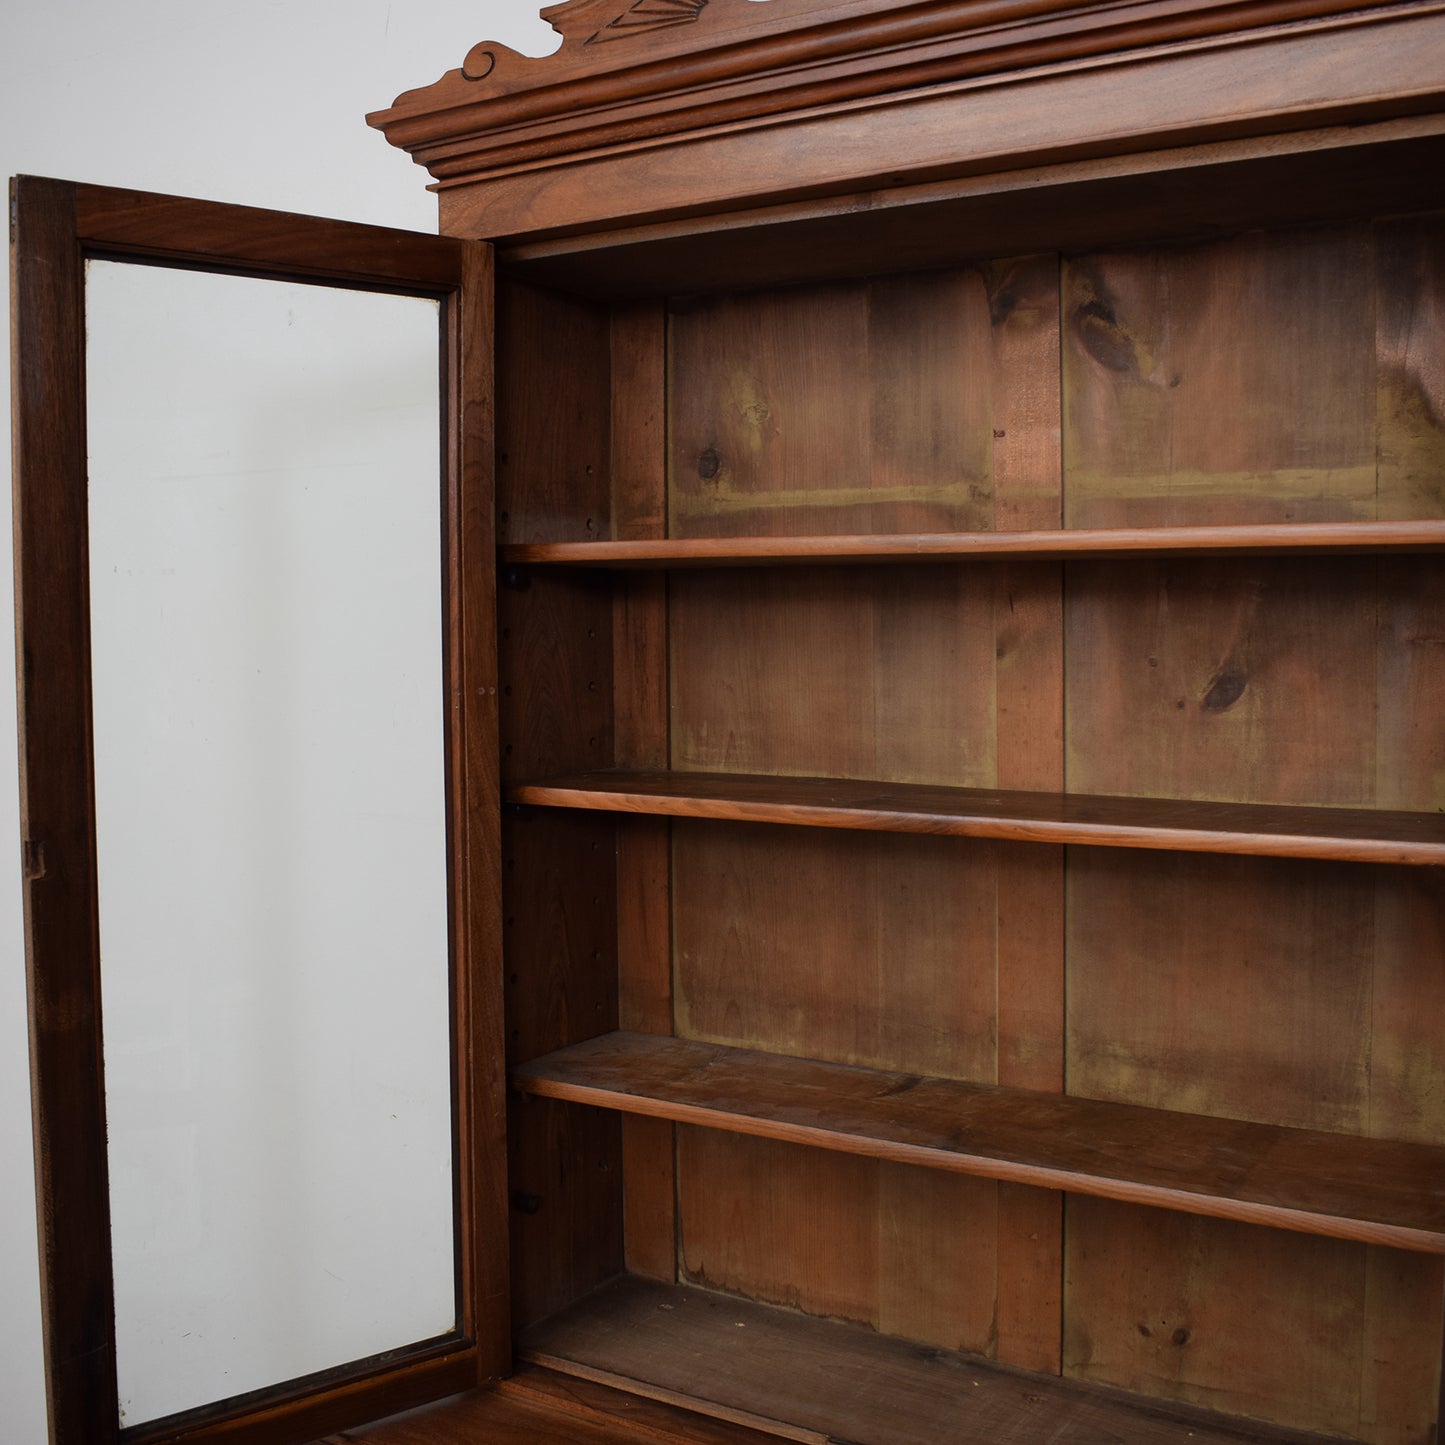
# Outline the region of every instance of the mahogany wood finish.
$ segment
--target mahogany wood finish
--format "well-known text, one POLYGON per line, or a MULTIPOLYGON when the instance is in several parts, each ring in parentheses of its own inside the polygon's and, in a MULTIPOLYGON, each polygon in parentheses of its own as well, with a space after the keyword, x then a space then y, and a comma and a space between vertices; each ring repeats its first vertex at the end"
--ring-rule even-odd
POLYGON ((458 1278, 456 1334, 311 1378, 125 1430, 127 1441, 266 1443, 293 1440, 498 1377, 508 1367, 507 1267, 495 1246, 505 1215, 504 1182, 492 1164, 503 1140, 493 528, 491 509, 491 254, 479 243, 24 177, 13 183, 17 595, 28 977, 50 1432, 53 1445, 99 1445, 119 1439, 107 1178, 91 740, 84 376, 83 260, 94 255, 436 296, 444 308, 442 374, 447 425, 439 483, 444 523, 445 686, 453 698, 446 744, 458 1278))
POLYGON ((569 776, 513 786, 507 796, 517 804, 824 827, 1185 851, 1433 865, 1445 863, 1445 822, 1436 814, 1098 795, 1032 793, 889 783, 867 780, 669 772, 619 771, 569 776))

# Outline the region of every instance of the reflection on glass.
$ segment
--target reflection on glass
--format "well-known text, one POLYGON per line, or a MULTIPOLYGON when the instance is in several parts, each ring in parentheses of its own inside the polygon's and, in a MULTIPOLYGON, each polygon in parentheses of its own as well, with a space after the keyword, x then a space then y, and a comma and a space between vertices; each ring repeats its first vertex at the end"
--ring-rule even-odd
POLYGON ((449 1332, 454 1324, 444 796, 437 303, 431 301, 93 261, 87 279, 91 603, 102 978, 118 1361, 123 1424, 136 1424, 449 1332))

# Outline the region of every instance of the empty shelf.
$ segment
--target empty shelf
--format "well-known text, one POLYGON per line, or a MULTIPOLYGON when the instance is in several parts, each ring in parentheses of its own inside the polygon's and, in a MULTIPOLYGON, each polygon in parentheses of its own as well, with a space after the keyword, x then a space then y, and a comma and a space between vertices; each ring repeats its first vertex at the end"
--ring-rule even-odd
POLYGON ((1269 1125, 830 1063, 647 1034, 614 1032, 548 1055, 514 1070, 513 1084, 530 1094, 883 1159, 1335 1237, 1445 1254, 1445 1148, 1269 1125))
POLYGON ((511 787, 506 799, 515 804, 851 829, 1171 850, 1410 864, 1445 864, 1445 814, 977 789, 839 779, 657 771, 606 771, 537 781, 511 787))
POLYGON ((1081 556, 1110 557, 1213 554, 1426 551, 1445 550, 1445 521, 1343 522, 876 535, 860 534, 525 543, 504 545, 499 551, 504 564, 625 568, 674 568, 803 564, 855 564, 1001 558, 1049 560, 1081 556))

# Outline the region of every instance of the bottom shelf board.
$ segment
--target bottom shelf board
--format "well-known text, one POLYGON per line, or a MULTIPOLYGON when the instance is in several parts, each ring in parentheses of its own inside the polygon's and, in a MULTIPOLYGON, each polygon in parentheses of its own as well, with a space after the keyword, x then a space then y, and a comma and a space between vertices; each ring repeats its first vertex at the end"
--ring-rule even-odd
POLYGON ((708 1291, 623 1276, 524 1334, 519 1349, 529 1362, 715 1416, 728 1423, 810 1445, 993 1445, 1124 1445, 1296 1445, 1325 1438, 1129 1397, 1114 1391, 999 1366, 968 1356, 879 1334, 865 1327, 814 1318, 708 1291))
POLYGON ((771 1445, 775 1437, 639 1395, 525 1363, 508 1379, 491 1388, 480 1389, 327 1437, 314 1445, 498 1445, 664 1445, 771 1445))

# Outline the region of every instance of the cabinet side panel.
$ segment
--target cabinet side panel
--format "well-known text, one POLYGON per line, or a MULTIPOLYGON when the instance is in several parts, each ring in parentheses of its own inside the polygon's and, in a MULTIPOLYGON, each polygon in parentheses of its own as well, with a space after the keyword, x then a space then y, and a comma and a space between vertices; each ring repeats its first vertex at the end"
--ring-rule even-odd
MULTIPOLYGON (((609 425, 610 334, 607 314, 571 300, 509 283, 498 292, 498 531, 502 540, 584 539, 605 534, 610 526, 609 425)), ((616 837, 610 819, 563 814, 537 814, 506 818, 503 841, 503 933, 508 1061, 528 1059, 618 1026, 616 837)), ((503 784, 569 769, 608 766, 613 758, 613 603, 610 589, 589 578, 552 577, 504 569, 498 593, 503 784)), ((554 1311, 622 1269, 622 1139, 617 1117, 545 1101, 512 1100, 508 1120, 513 1314, 518 1329, 554 1311)))

